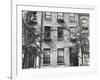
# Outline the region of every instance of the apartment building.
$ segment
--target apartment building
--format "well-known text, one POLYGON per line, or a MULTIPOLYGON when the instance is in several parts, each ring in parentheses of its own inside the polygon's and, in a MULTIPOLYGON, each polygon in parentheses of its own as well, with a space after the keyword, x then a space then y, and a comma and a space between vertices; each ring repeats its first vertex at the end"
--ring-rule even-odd
POLYGON ((88 53, 84 55, 81 51, 77 45, 78 41, 76 36, 75 36, 76 34, 79 35, 81 34, 85 36, 84 37, 88 38, 89 28, 89 14, 83 13, 85 14, 81 13, 61 12, 45 12, 37 11, 34 20, 38 23, 35 25, 34 26, 39 33, 40 31, 41 36, 40 39, 44 41, 41 42, 37 44, 39 44, 41 49, 41 50, 45 53, 41 54, 41 59, 37 56, 36 60, 34 60, 36 64, 37 68, 40 64, 41 68, 50 67, 55 67, 72 66, 81 66, 82 64, 87 65, 89 61, 89 55, 88 53))

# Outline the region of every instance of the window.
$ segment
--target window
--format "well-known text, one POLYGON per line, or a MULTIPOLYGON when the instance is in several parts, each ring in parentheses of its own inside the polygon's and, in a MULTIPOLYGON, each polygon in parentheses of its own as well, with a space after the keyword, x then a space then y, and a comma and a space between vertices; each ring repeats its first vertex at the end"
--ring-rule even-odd
POLYGON ((82 19, 81 22, 81 26, 83 27, 87 27, 87 20, 86 19, 82 19))
POLYGON ((90 18, 86 15, 80 15, 80 25, 82 30, 82 34, 85 36, 87 36, 89 32, 89 21, 87 20, 90 18))
POLYGON ((22 28, 22 45, 25 45, 25 35, 24 28, 22 28))
POLYGON ((45 12, 45 20, 49 21, 50 19, 51 21, 51 12, 45 12))
POLYGON ((36 13, 38 12, 31 11, 29 13, 28 11, 29 21, 37 20, 36 19, 36 13))
POLYGON ((69 16, 69 21, 71 22, 75 22, 75 14, 74 13, 70 13, 69 16))
POLYGON ((43 64, 50 64, 50 48, 46 48, 44 49, 43 60, 43 64))
POLYGON ((80 15, 80 25, 83 27, 88 27, 89 25, 88 24, 89 22, 88 21, 89 17, 86 15, 80 15))
POLYGON ((78 66, 78 47, 76 46, 72 47, 69 48, 70 52, 69 50, 70 54, 70 65, 73 66, 78 66))
POLYGON ((58 39, 64 38, 63 35, 63 27, 58 27, 58 39))
POLYGON ((88 27, 82 27, 82 30, 88 30, 88 27))
POLYGON ((29 11, 27 15, 28 16, 27 20, 28 18, 28 23, 30 26, 38 24, 37 23, 36 16, 37 12, 31 11, 29 11))
POLYGON ((64 17, 63 13, 57 13, 57 22, 60 23, 64 23, 64 17))
POLYGON ((62 48, 58 48, 58 53, 57 57, 58 57, 57 63, 60 64, 64 64, 64 49, 62 48))
POLYGON ((59 19, 63 19, 64 16, 63 13, 58 13, 57 18, 59 19))
POLYGON ((85 66, 89 66, 89 61, 90 63, 89 59, 90 57, 89 52, 85 54, 83 54, 84 58, 84 64, 85 66))
POLYGON ((45 26, 44 29, 44 39, 48 40, 49 38, 50 40, 50 33, 51 27, 49 26, 45 26))
POLYGON ((74 41, 76 42, 76 35, 75 37, 76 33, 76 27, 70 27, 70 33, 71 31, 70 38, 71 42, 75 42, 74 41))
POLYGON ((86 19, 82 19, 81 22, 81 26, 83 27, 87 27, 87 20, 86 19))
POLYGON ((76 27, 74 26, 75 27, 70 27, 70 29, 71 33, 75 34, 76 32, 76 27))
POLYGON ((31 20, 36 20, 36 15, 35 14, 37 13, 31 12, 30 15, 30 20, 33 21, 31 20))

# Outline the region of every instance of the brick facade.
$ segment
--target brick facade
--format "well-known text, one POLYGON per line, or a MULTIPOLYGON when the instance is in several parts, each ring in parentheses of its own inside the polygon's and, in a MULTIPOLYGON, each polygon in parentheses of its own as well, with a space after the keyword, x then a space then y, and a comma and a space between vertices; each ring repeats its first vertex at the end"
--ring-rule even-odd
MULTIPOLYGON (((85 25, 85 27, 89 27, 89 16, 82 14, 84 15, 79 15, 82 13, 60 13, 59 15, 59 12, 37 12, 36 16, 37 24, 35 27, 36 27, 37 31, 38 31, 42 34, 44 34, 40 36, 42 37, 40 38, 45 39, 45 34, 46 36, 47 34, 46 40, 42 41, 44 42, 39 43, 42 50, 43 52, 45 48, 46 50, 47 48, 47 52, 48 50, 51 52, 44 54, 46 55, 42 54, 41 57, 41 66, 42 68, 47 67, 52 67, 69 66, 74 66, 74 64, 76 64, 75 66, 81 66, 82 64, 82 54, 79 48, 78 50, 76 49, 72 51, 77 53, 74 54, 77 54, 75 59, 72 59, 76 61, 71 61, 71 58, 73 58, 71 55, 72 50, 73 48, 71 47, 76 47, 77 42, 75 41, 71 41, 71 36, 71 34, 68 30, 64 29, 61 29, 63 30, 58 32, 58 27, 62 27, 62 26, 58 21, 59 19, 66 24, 66 28, 72 29, 72 32, 75 28, 75 33, 79 31, 80 30, 82 26, 80 26, 81 22, 81 20, 80 20, 82 16, 86 16, 85 17, 87 20, 87 25, 85 25), (48 58, 48 61, 44 62, 44 58, 48 58), (61 54, 59 53, 58 49, 61 49, 62 49, 62 52, 61 51, 61 50, 60 50, 61 54), (49 30, 50 32, 49 31, 46 35, 46 30, 49 30), (61 58, 61 62, 60 60, 61 58), (46 28, 47 27, 49 28, 46 28), (62 38, 59 38, 60 37, 62 38)), ((85 33, 89 30, 86 28, 88 30, 84 30, 83 33, 85 33)), ((39 66, 39 62, 38 61, 36 66, 39 66)), ((38 56, 36 60, 39 61, 39 60, 38 56)), ((72 39, 73 40, 74 40, 76 39, 72 39)))

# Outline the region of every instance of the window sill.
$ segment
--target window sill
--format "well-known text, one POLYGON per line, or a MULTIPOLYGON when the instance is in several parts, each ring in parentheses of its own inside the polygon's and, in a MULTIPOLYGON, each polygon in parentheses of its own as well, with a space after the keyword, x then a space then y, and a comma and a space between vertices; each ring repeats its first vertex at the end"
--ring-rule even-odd
POLYGON ((73 23, 75 23, 74 19, 72 22, 72 20, 68 22, 73 23))
POLYGON ((63 38, 58 38, 58 41, 63 41, 65 39, 63 38))
POLYGON ((63 63, 56 63, 59 65, 66 65, 63 63))
POLYGON ((45 19, 45 21, 51 21, 51 19, 47 18, 49 19, 45 19))
POLYGON ((51 66, 51 64, 43 64, 43 66, 51 66))

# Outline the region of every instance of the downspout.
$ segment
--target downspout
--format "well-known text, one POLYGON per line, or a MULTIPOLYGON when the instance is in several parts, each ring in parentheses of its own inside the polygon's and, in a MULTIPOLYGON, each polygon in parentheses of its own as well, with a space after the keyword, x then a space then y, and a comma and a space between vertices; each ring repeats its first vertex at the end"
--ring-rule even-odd
MULTIPOLYGON (((43 12, 41 12, 41 22, 40 33, 41 37, 40 35, 40 51, 41 53, 42 47, 42 38, 43 26, 43 12)), ((41 55, 40 53, 39 61, 39 68, 41 68, 41 55)))

